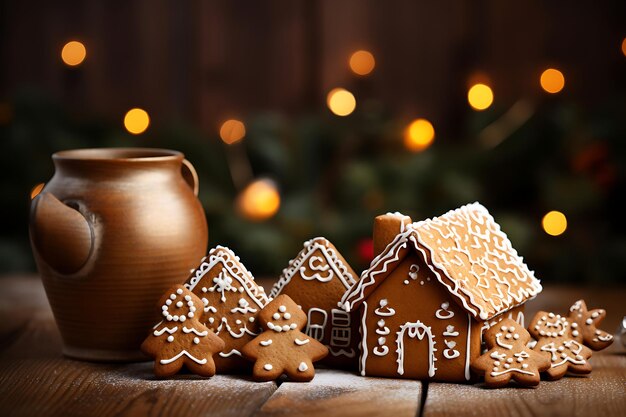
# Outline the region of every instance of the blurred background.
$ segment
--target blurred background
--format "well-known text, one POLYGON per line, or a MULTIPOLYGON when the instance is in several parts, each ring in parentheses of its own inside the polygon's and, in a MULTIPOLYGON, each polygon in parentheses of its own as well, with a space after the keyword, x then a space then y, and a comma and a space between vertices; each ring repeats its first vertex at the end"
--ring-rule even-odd
POLYGON ((50 153, 69 148, 113 146, 165 147, 180 150, 194 163, 200 176, 200 195, 209 223, 210 247, 220 243, 234 249, 255 275, 276 276, 299 251, 304 240, 319 235, 329 238, 360 273, 372 257, 371 226, 374 215, 398 210, 420 220, 477 200, 487 207, 543 282, 623 283, 626 266, 626 223, 623 206, 626 170, 626 1, 571 2, 567 1, 347 1, 311 0, 249 2, 239 1, 0 1, 0 194, 2 198, 0 272, 35 271, 27 231, 29 201, 54 173, 50 153))

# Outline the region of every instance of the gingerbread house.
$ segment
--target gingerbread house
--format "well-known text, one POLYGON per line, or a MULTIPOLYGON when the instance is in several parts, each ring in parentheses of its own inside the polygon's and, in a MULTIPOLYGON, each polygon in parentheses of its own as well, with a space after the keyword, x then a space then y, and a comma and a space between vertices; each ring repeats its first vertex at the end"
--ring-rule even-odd
POLYGON ((351 323, 351 316, 341 308, 341 300, 346 291, 356 282, 356 274, 337 250, 334 245, 324 238, 319 237, 305 242, 302 250, 289 264, 269 294, 273 298, 280 294, 287 294, 301 307, 307 316, 306 334, 327 345, 330 354, 321 362, 328 365, 342 367, 356 366, 358 335, 358 323, 351 323))
POLYGON ((410 219, 397 213, 377 217, 374 226, 375 248, 382 250, 357 282, 345 295, 342 301, 345 310, 358 316, 362 337, 359 364, 361 375, 367 375, 458 382, 471 380, 470 362, 481 354, 482 332, 505 317, 512 317, 523 326, 523 304, 541 291, 542 287, 523 261, 493 218, 481 204, 474 203, 449 212, 439 217, 411 224, 410 219))
POLYGON ((258 313, 269 301, 262 287, 256 284, 252 275, 229 248, 218 246, 210 250, 209 254, 203 259, 197 269, 193 270, 184 286, 198 296, 203 301, 203 313, 201 317, 201 322, 218 335, 225 343, 225 349, 214 356, 218 373, 239 372, 250 370, 250 363, 241 357, 241 348, 260 333, 257 318, 258 313))

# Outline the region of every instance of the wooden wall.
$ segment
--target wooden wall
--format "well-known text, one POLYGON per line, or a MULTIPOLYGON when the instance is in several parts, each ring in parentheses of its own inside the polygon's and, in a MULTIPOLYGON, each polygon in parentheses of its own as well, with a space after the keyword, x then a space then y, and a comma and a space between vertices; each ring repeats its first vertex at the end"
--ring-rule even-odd
POLYGON ((526 2, 476 1, 340 0, 243 1, 209 0, 168 1, 162 0, 107 1, 87 0, 45 1, 0 1, 0 101, 10 100, 11 96, 28 85, 44 90, 74 111, 117 120, 132 106, 146 107, 155 122, 181 118, 213 130, 220 120, 230 116, 244 117, 252 112, 269 109, 298 112, 309 109, 323 109, 326 91, 337 86, 356 88, 363 95, 384 101, 398 114, 406 117, 427 116, 439 124, 453 125, 466 110, 464 97, 468 81, 476 72, 488 77, 494 89, 498 106, 506 107, 521 97, 539 94, 537 80, 545 65, 557 65, 567 76, 567 92, 588 103, 603 99, 623 76, 624 62, 619 43, 626 34, 625 1, 580 2, 531 0, 526 2), (351 75, 346 62, 350 53, 359 48, 371 49, 377 59, 377 67, 371 79, 358 81, 351 75), (76 38, 84 42, 89 52, 86 62, 79 69, 68 69, 60 62, 60 50, 65 41, 76 38))

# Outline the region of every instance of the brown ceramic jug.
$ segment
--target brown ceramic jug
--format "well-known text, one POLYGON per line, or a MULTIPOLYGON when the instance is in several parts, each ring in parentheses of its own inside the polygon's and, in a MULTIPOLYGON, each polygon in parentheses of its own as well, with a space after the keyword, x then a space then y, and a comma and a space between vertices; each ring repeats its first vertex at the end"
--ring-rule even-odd
POLYGON ((156 319, 154 311, 155 303, 168 287, 184 281, 190 270, 206 254, 208 231, 203 209, 197 197, 198 181, 194 168, 181 153, 164 149, 113 148, 109 149, 83 149, 58 152, 52 156, 56 173, 31 204, 30 233, 34 255, 53 312, 64 342, 64 355, 80 359, 103 361, 129 361, 143 359, 139 346, 156 319))

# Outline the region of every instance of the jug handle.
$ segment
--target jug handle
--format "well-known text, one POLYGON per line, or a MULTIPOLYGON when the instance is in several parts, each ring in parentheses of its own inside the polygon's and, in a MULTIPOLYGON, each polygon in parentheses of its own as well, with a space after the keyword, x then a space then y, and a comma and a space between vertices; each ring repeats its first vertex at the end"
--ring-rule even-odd
POLYGON ((92 223, 79 211, 80 203, 76 202, 62 202, 50 192, 44 190, 31 202, 30 219, 30 234, 33 248, 41 260, 50 267, 61 274, 72 274, 77 272, 87 263, 93 251, 95 238, 95 233, 92 223))
POLYGON ((191 162, 184 158, 182 162, 181 172, 184 179, 193 191, 194 195, 198 197, 199 189, 199 179, 196 171, 194 167, 191 162))

